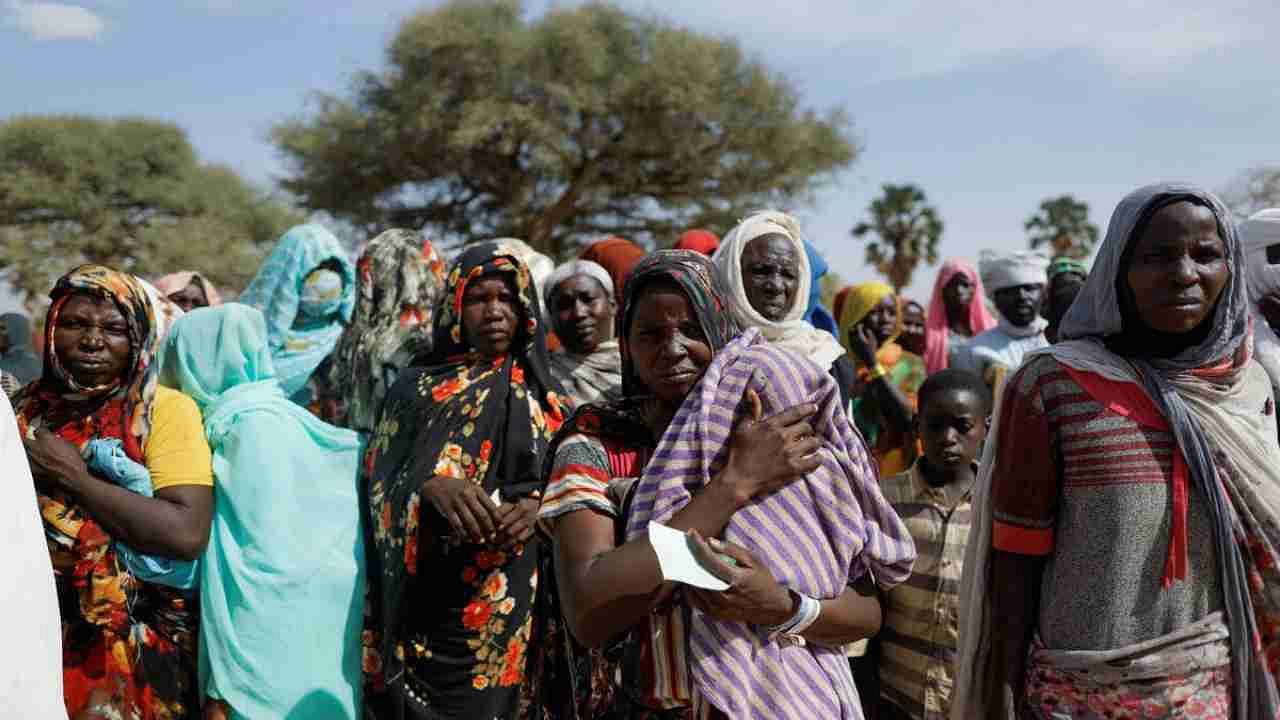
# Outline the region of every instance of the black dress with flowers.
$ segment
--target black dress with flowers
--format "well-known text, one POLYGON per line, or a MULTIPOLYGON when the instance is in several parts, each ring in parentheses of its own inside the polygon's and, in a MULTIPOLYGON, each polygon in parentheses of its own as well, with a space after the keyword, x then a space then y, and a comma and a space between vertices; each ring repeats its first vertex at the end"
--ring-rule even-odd
POLYGON ((365 645, 366 715, 376 718, 516 718, 520 713, 538 575, 539 545, 536 541, 512 549, 462 543, 449 536, 448 523, 421 499, 422 482, 438 475, 467 479, 508 502, 536 495, 541 486, 538 473, 545 448, 563 420, 559 388, 550 377, 540 308, 527 270, 511 249, 494 242, 472 246, 459 257, 448 276, 443 304, 434 318, 434 353, 425 366, 406 369, 391 391, 368 450, 366 500, 371 552, 365 645), (518 297, 521 327, 509 355, 495 358, 478 357, 463 341, 460 303, 469 280, 496 273, 510 273, 518 297))

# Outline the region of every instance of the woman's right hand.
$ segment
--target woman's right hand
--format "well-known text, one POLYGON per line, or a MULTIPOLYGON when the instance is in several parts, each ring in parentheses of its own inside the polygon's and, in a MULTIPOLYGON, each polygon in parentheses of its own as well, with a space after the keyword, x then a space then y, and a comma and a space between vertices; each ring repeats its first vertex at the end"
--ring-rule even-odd
POLYGON ((435 476, 423 483, 422 494, 449 523, 455 535, 467 539, 476 544, 492 541, 499 522, 496 506, 480 486, 463 479, 441 476, 435 476))
POLYGON ((781 411, 767 418, 762 418, 763 410, 760 398, 754 390, 748 389, 744 398, 750 406, 750 419, 742 420, 733 431, 727 465, 715 480, 729 485, 737 502, 744 504, 755 497, 776 491, 819 467, 822 462, 818 451, 822 444, 815 435, 809 420, 819 410, 815 403, 804 403, 781 411))

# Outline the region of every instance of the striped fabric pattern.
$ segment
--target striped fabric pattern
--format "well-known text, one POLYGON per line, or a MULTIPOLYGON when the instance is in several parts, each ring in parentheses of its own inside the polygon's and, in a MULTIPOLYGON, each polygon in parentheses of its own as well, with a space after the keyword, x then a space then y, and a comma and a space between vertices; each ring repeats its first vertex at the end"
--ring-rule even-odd
POLYGON ((970 488, 932 487, 923 479, 918 466, 882 482, 882 490, 909 530, 919 555, 908 580, 889 591, 885 596, 880 659, 881 699, 901 711, 903 716, 919 720, 944 720, 948 717, 959 635, 959 588, 971 521, 970 488))
MULTIPOLYGON (((673 419, 640 480, 628 519, 628 537, 644 534, 650 520, 667 522, 726 463, 732 429, 745 411, 743 396, 748 387, 759 393, 766 416, 809 400, 820 406, 812 424, 823 442, 821 467, 804 478, 736 513, 723 535, 726 540, 745 547, 763 561, 781 584, 816 598, 833 598, 869 570, 885 590, 907 579, 916 553, 908 531, 881 493, 863 441, 842 411, 836 384, 822 368, 788 350, 770 345, 752 328, 717 353, 700 382, 673 419)), ((690 661, 696 692, 732 720, 751 718, 828 718, 861 719, 862 711, 843 650, 770 637, 756 627, 715 620, 694 610, 688 628, 690 661)))

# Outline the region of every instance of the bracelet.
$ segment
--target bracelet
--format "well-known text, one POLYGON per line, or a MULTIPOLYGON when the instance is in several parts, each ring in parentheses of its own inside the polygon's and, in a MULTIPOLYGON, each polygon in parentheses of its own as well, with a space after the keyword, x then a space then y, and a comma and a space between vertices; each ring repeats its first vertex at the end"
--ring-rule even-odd
POLYGON ((764 629, 772 636, 786 635, 791 636, 799 636, 817 620, 821 611, 821 604, 819 600, 798 592, 792 591, 799 599, 799 605, 795 613, 781 624, 764 629))
POLYGON ((868 373, 868 378, 872 381, 883 378, 888 375, 888 371, 881 363, 877 362, 870 370, 868 373))

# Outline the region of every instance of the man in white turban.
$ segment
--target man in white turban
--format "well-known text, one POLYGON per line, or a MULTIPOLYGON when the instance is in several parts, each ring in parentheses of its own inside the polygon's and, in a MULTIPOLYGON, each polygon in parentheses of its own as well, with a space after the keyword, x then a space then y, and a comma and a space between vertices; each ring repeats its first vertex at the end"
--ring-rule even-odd
POLYGON ((958 356, 956 366, 978 374, 991 387, 997 399, 1005 376, 1018 368, 1026 354, 1049 345, 1044 333, 1047 322, 1040 313, 1046 279, 1048 258, 1041 254, 1027 251, 1004 253, 984 251, 979 259, 979 271, 984 285, 998 311, 999 321, 997 327, 987 330, 974 338, 963 355, 958 356))

